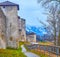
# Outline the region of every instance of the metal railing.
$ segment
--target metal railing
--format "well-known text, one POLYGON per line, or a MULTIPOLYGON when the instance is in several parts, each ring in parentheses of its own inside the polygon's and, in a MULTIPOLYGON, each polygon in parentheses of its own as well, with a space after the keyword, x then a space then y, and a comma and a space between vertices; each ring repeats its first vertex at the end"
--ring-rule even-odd
POLYGON ((56 55, 56 57, 60 56, 60 46, 55 46, 43 45, 36 44, 32 45, 24 45, 27 46, 28 49, 37 49, 40 48, 38 49, 43 50, 56 55))

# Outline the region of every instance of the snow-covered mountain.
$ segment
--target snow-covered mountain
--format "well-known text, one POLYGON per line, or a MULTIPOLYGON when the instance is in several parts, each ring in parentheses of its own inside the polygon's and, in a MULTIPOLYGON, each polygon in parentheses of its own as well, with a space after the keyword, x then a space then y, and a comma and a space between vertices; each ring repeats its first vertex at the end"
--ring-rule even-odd
POLYGON ((37 33, 35 34, 37 35, 44 36, 42 35, 47 34, 47 31, 43 28, 45 27, 41 27, 29 26, 30 25, 26 26, 26 31, 30 33, 31 32, 37 33))
POLYGON ((53 39, 52 34, 51 36, 48 30, 47 32, 47 28, 46 30, 42 25, 41 27, 31 26, 27 25, 29 26, 26 26, 26 32, 27 34, 33 32, 35 33, 37 37, 37 41, 43 41, 47 40, 48 41, 52 41, 53 39))

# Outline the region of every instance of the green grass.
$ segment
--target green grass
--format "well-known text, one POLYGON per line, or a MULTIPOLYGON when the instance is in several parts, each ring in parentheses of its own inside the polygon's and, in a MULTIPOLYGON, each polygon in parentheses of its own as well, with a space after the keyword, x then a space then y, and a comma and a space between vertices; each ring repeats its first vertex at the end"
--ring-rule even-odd
POLYGON ((14 49, 10 48, 4 49, 0 49, 0 57, 26 57, 26 55, 24 55, 24 53, 22 51, 21 45, 23 44, 22 42, 19 48, 20 49, 14 49))
POLYGON ((20 40, 19 44, 20 46, 25 44, 25 42, 21 42, 20 40))
POLYGON ((31 44, 28 42, 24 42, 20 41, 19 44, 20 46, 26 44, 31 44))

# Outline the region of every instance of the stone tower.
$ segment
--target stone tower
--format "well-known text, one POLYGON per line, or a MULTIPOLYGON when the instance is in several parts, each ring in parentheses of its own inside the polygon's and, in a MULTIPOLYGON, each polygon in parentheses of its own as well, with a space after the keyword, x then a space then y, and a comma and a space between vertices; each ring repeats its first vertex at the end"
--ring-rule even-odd
POLYGON ((26 33, 25 26, 26 28, 26 23, 25 19, 21 18, 19 18, 19 25, 20 37, 20 41, 26 41, 26 33))
POLYGON ((6 24, 7 22, 6 27, 7 27, 6 32, 7 43, 7 47, 18 48, 18 46, 19 40, 18 42, 19 38, 19 33, 18 20, 18 15, 19 5, 8 1, 0 3, 0 7, 4 13, 6 17, 6 24))

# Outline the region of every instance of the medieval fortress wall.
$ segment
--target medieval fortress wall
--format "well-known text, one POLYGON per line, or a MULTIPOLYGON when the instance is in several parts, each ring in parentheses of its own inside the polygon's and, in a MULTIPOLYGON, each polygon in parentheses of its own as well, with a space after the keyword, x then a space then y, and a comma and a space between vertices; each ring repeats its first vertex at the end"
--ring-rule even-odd
POLYGON ((21 30, 22 28, 21 33, 21 41, 26 41, 26 32, 25 28, 26 26, 25 22, 26 22, 22 17, 21 19, 21 30))
POLYGON ((20 37, 20 41, 26 41, 26 32, 25 27, 26 29, 26 23, 25 19, 21 18, 19 18, 19 27, 20 37))
POLYGON ((19 30, 18 25, 18 20, 17 7, 15 6, 8 7, 10 6, 6 7, 5 14, 6 12, 7 24, 7 32, 6 30, 7 38, 8 41, 7 44, 10 48, 10 46, 17 48, 18 46, 17 47, 18 43, 19 33, 18 28, 19 30))
POLYGON ((19 21, 18 15, 19 5, 8 1, 6 1, 1 3, 0 4, 0 48, 7 48, 5 47, 18 48, 19 46, 19 41, 26 41, 26 37, 25 26, 25 20, 24 19, 20 19, 21 21, 19 21), (21 31, 18 30, 21 29, 21 31), (18 23, 20 22, 20 24, 18 23), (20 27, 19 28, 19 26, 20 26, 20 27))
POLYGON ((2 48, 2 46, 5 46, 5 47, 3 47, 4 49, 6 47, 18 48, 19 44, 18 10, 17 10, 17 6, 0 6, 0 36, 3 36, 3 38, 2 37, 0 37, 0 41, 1 43, 0 43, 0 47, 2 48), (2 43, 1 41, 3 41, 3 44, 2 43), (3 45, 4 43, 5 45, 3 45), (5 41, 6 40, 6 41, 5 41), (5 41, 5 42, 4 42, 5 41), (1 45, 2 45, 2 46, 1 45))
MULTIPOLYGON (((7 1, 0 3, 0 48, 4 48, 5 49, 6 47, 17 48, 19 47, 19 41, 26 41, 26 30, 25 30, 25 25, 27 25, 25 24, 26 22, 25 19, 22 18, 18 18, 18 10, 19 10, 19 5, 11 2, 7 1)), ((34 36, 34 35, 33 35, 34 36)), ((34 38, 35 38, 35 37, 34 38)))
POLYGON ((17 14, 18 16, 17 11, 17 7, 11 6, 13 7, 8 7, 10 6, 6 7, 6 11, 5 11, 7 19, 7 32, 6 30, 8 42, 8 46, 11 46, 12 44, 12 47, 16 47, 17 46, 17 42, 16 42, 19 37, 19 33, 18 28, 19 30, 18 25, 18 18, 17 14), (12 43, 13 41, 13 45, 12 43), (16 43, 16 44, 15 45, 15 43, 16 43))

